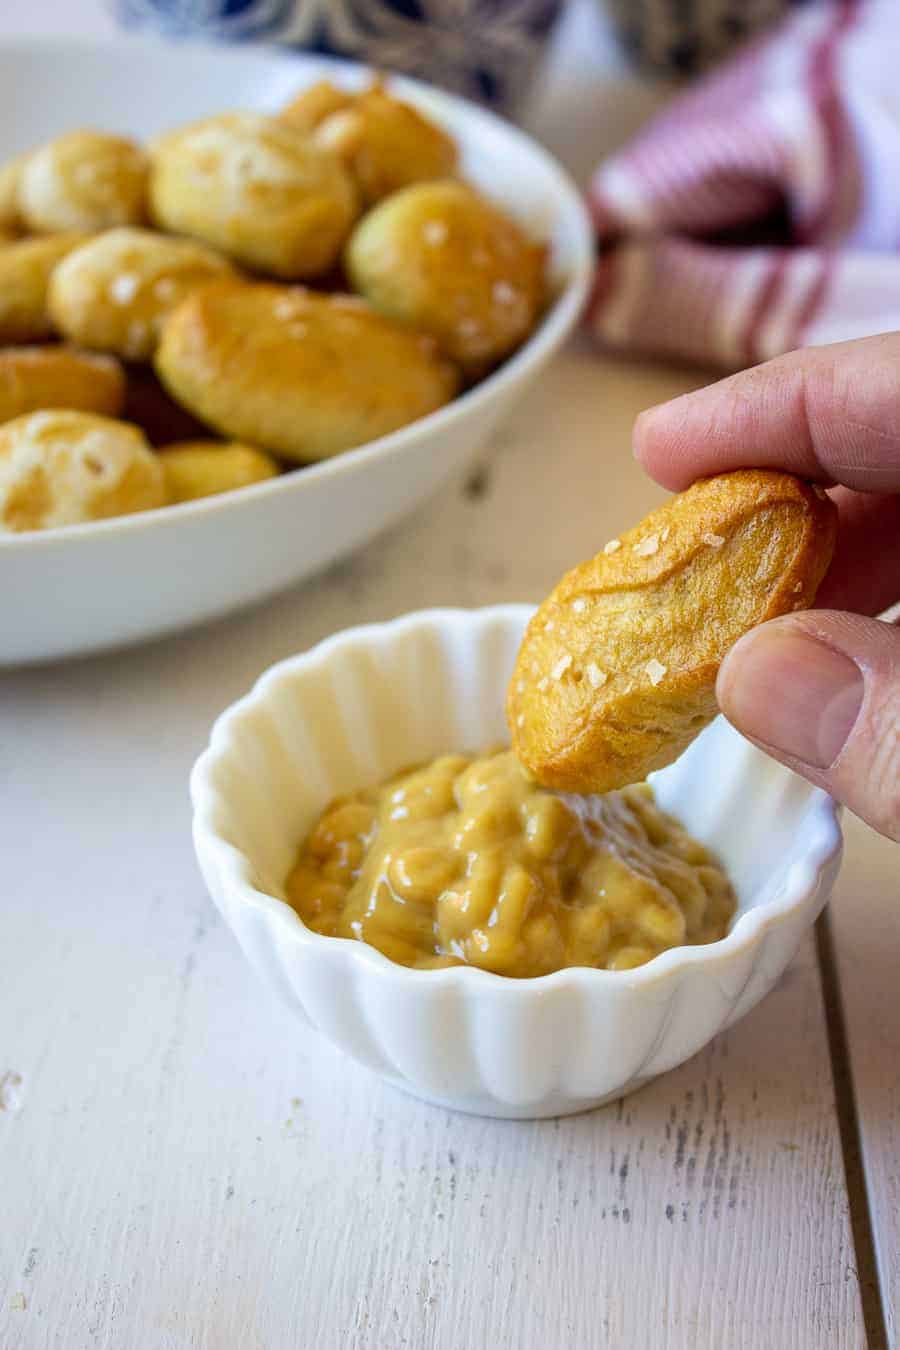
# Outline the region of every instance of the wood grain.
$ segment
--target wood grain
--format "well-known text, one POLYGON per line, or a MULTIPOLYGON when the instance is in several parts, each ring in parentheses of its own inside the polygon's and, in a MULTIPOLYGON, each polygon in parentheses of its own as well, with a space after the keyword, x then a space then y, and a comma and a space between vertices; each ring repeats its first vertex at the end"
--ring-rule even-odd
MULTIPOLYGON (((842 1006, 866 1194, 859 1198, 867 1207, 876 1256, 887 1345, 900 1345, 900 1075, 900 1008, 897 991, 897 959, 900 948, 900 868, 897 845, 879 837, 861 822, 848 817, 845 823, 847 842, 845 863, 830 911, 836 969, 840 982, 839 996, 842 1006)), ((872 1337, 872 1350, 880 1350, 872 1337)))

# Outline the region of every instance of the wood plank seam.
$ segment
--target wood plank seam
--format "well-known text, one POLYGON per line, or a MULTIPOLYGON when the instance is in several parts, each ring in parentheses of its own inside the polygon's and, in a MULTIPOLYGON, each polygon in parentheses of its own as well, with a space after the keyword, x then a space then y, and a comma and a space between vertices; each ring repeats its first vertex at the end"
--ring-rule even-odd
POLYGON ((869 1350, 889 1350, 884 1294, 877 1261, 873 1225, 863 1162, 858 1108, 850 1061, 845 1015, 837 970, 830 913, 826 908, 816 924, 816 947, 822 984, 826 1024, 835 1093, 835 1109, 838 1121, 863 1318, 869 1350))

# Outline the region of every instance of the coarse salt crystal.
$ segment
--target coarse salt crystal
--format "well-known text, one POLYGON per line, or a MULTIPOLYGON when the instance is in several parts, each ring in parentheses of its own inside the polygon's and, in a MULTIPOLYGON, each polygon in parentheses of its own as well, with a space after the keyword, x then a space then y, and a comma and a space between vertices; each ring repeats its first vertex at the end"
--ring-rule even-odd
POLYGON ((587 602, 583 597, 578 597, 572 603, 572 610, 576 613, 583 613, 587 607, 587 602))
POLYGON ((165 303, 175 299, 178 288, 174 279, 170 277, 162 277, 154 283, 153 289, 153 293, 156 298, 165 303))
POLYGON ((658 552, 659 542, 659 535, 654 533, 639 542, 635 547, 635 552, 640 556, 649 556, 658 552))
POLYGON ((586 672, 591 685, 595 690, 605 684, 608 679, 607 673, 602 670, 593 662, 590 662, 586 668, 586 672))
POLYGON ((645 669, 652 685, 658 685, 667 672, 667 667, 655 659, 647 663, 645 669))
POLYGON ((508 305, 513 304, 517 298, 517 292, 515 288, 506 281, 500 280, 494 283, 492 290, 493 299, 499 304, 508 305))
POLYGON ((123 272, 114 277, 109 286, 109 295, 116 304, 127 305, 132 301, 140 285, 140 278, 134 273, 123 272))
POLYGON ((669 536, 671 531, 671 527, 667 526, 662 530, 660 537, 662 543, 666 542, 669 536))
POLYGON ((427 222, 423 228, 423 237, 426 243, 432 246, 437 246, 443 243, 447 239, 448 231, 446 224, 442 221, 436 220, 432 220, 427 222))
POLYGON ((572 664, 573 657, 567 653, 559 659, 551 671, 551 676, 554 680, 559 681, 565 672, 572 664))
POLYGON ((277 319, 290 320, 297 316, 299 307, 297 299, 293 297, 282 297, 277 300, 273 306, 273 313, 277 319))
POLYGON ((518 714, 516 721, 516 725, 520 728, 524 726, 525 720, 524 714, 518 714))
POLYGON ((702 535, 702 542, 712 548, 720 548, 724 545, 725 541, 724 537, 716 533, 711 532, 707 532, 702 535))
POLYGON ((544 631, 549 633, 553 631, 555 627, 555 623, 551 620, 552 621, 547 621, 544 625, 544 631))
POLYGON ((617 538, 612 538, 604 546, 603 550, 604 554, 610 555, 612 554, 621 548, 621 541, 617 538))
POLYGON ((549 682, 547 676, 541 678, 538 682, 537 687, 540 692, 544 692, 548 687, 549 682))
POLYGON ((523 680, 519 680, 516 687, 517 689, 517 693, 521 695, 525 692, 525 683, 523 680))

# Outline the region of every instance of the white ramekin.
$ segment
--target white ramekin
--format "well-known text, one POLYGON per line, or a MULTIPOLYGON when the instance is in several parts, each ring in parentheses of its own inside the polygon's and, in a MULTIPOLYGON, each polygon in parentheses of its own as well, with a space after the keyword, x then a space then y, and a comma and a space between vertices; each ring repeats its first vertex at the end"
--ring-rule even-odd
POLYGON ((473 611, 435 610, 345 632, 268 670, 250 693, 221 716, 191 778, 196 851, 209 890, 253 966, 267 983, 337 1045, 393 1083, 430 1101, 481 1114, 523 1118, 573 1113, 623 1094, 687 1059, 755 1004, 777 981, 822 907, 840 864, 841 837, 836 804, 745 742, 720 718, 677 763, 654 777, 658 798, 722 857, 738 890, 739 911, 728 937, 713 945, 672 949, 639 969, 622 973, 576 968, 521 982, 467 967, 425 972, 402 968, 365 944, 311 933, 284 900, 284 881, 305 833, 327 800, 446 751, 488 748, 506 739, 503 708, 505 686, 530 608, 514 605, 473 611))

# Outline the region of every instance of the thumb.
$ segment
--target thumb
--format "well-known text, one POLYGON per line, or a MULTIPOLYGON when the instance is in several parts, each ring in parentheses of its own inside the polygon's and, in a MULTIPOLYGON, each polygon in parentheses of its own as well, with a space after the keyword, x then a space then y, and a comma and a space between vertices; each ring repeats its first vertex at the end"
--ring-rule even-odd
POLYGON ((828 791, 883 834, 900 841, 900 629, 887 623, 837 611, 810 611, 770 621, 742 637, 729 652, 718 674, 717 695, 723 713, 741 732, 787 766, 828 791))

